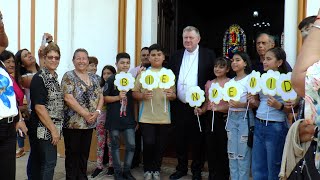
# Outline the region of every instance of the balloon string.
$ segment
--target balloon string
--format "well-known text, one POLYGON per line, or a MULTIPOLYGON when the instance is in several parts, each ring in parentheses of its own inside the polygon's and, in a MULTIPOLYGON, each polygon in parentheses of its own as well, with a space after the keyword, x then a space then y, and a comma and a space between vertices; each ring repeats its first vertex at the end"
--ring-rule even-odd
POLYGON ((296 119, 293 107, 291 104, 291 108, 293 115, 295 123, 296 121, 296 119))
POLYGON ((150 99, 151 103, 152 113, 154 113, 153 107, 153 103, 152 99, 150 99))
POLYGON ((198 111, 197 114, 197 118, 200 131, 201 133, 202 131, 200 121, 198 111))
POLYGON ((246 118, 249 107, 249 103, 248 101, 247 106, 244 118, 245 121, 245 117, 246 118))
POLYGON ((214 114, 214 108, 212 108, 213 115, 212 116, 212 123, 211 132, 213 132, 214 120, 214 116, 215 112, 214 114))

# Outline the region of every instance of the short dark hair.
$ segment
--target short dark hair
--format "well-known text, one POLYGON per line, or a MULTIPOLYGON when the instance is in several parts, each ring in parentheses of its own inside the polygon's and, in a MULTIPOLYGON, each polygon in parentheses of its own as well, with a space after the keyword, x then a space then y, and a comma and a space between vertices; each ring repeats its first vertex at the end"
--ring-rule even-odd
POLYGON ((144 50, 149 50, 149 47, 143 47, 141 50, 141 51, 144 50))
POLYGON ((5 50, 0 54, 0 60, 3 62, 8 59, 12 57, 15 61, 15 56, 14 55, 11 51, 5 50))
POLYGON ((314 14, 313 16, 309 16, 305 18, 299 23, 298 28, 300 30, 310 24, 313 24, 315 22, 316 18, 316 17, 314 14))
POLYGON ((89 61, 89 64, 95 63, 94 64, 98 65, 98 59, 94 56, 90 56, 88 57, 89 61))
POLYGON ((82 48, 79 48, 75 50, 73 56, 73 60, 74 60, 76 55, 78 52, 82 52, 86 53, 89 58, 89 56, 88 51, 86 49, 82 48))
POLYGON ((155 50, 160 51, 164 53, 164 49, 158 44, 152 44, 149 48, 149 53, 153 50, 155 50))
POLYGON ((59 55, 60 56, 61 56, 60 49, 58 45, 53 42, 51 43, 49 43, 44 49, 44 55, 47 55, 50 51, 54 51, 58 53, 59 55))
POLYGON ((116 57, 116 63, 118 63, 120 59, 125 58, 126 58, 130 59, 130 55, 129 54, 125 52, 120 52, 122 53, 118 53, 116 57))

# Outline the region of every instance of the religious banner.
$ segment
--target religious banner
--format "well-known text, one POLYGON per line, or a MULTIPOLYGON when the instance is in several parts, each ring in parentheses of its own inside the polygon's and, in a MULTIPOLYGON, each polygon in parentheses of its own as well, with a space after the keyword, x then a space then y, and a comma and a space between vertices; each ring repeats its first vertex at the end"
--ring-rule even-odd
POLYGON ((230 100, 239 101, 240 101, 241 94, 243 93, 243 89, 240 84, 233 80, 232 80, 228 82, 224 85, 223 92, 223 98, 224 100, 229 102, 230 100))
MULTIPOLYGON (((192 108, 193 107, 200 107, 205 100, 205 94, 203 90, 198 86, 193 86, 188 89, 186 93, 186 100, 192 108)), ((198 113, 197 114, 198 123, 200 131, 201 133, 202 131, 201 126, 198 113)))
POLYGON ((278 80, 280 76, 280 72, 271 70, 268 70, 267 73, 263 73, 261 76, 261 80, 259 84, 260 84, 262 92, 265 95, 275 96, 277 94, 277 90, 276 86, 277 84, 277 80, 278 80))
POLYGON ((258 71, 253 70, 248 76, 247 86, 248 92, 249 93, 253 95, 254 95, 261 91, 261 88, 259 84, 261 76, 260 78, 260 72, 258 71))
POLYGON ((134 87, 135 78, 133 77, 131 73, 121 72, 115 75, 115 77, 114 84, 116 85, 118 90, 121 91, 128 91, 134 87))

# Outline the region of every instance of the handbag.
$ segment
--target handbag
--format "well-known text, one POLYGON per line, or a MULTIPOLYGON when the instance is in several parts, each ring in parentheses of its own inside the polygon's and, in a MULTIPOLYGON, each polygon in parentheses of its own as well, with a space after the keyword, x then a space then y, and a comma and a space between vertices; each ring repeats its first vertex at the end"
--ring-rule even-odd
POLYGON ((249 115, 251 113, 247 113, 248 117, 247 119, 248 129, 248 139, 247 143, 248 147, 252 148, 253 146, 253 142, 254 130, 254 126, 250 126, 250 122, 249 118, 250 120, 249 115))

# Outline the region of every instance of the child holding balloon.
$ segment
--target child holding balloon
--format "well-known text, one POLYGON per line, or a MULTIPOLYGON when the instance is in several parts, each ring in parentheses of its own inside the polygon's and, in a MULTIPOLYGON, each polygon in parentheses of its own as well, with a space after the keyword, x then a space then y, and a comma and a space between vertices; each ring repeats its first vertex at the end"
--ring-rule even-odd
POLYGON ((130 55, 124 52, 122 52, 117 54, 116 59, 117 75, 112 75, 106 80, 106 84, 104 87, 103 96, 104 94, 104 101, 107 105, 106 125, 105 126, 108 131, 111 138, 111 152, 113 164, 114 172, 114 179, 126 179, 135 180, 130 171, 131 165, 135 150, 135 133, 136 123, 134 118, 133 109, 133 105, 134 101, 132 95, 132 91, 130 90, 131 84, 133 88, 134 77, 128 72, 130 65, 130 55), (124 138, 125 144, 125 155, 123 164, 123 168, 121 167, 120 156, 120 136, 122 133, 124 138), (121 82, 117 79, 120 78, 121 82))
POLYGON ((165 59, 164 50, 158 44, 154 44, 149 47, 149 60, 151 64, 151 67, 139 74, 135 82, 135 86, 133 89, 133 97, 140 102, 139 111, 139 124, 141 129, 143 140, 143 154, 144 176, 144 180, 160 180, 161 161, 164 153, 169 132, 169 129, 171 122, 169 106, 170 108, 170 102, 176 98, 175 87, 175 78, 172 71, 163 67, 162 64, 165 59))
POLYGON ((201 108, 195 108, 195 113, 201 115, 208 111, 212 111, 212 113, 208 113, 208 119, 206 122, 206 127, 208 127, 205 132, 208 168, 209 170, 209 175, 208 180, 218 179, 221 180, 229 180, 229 170, 227 148, 227 134, 225 128, 227 118, 227 114, 229 107, 227 102, 222 100, 222 96, 220 96, 221 90, 219 87, 214 87, 217 86, 224 87, 224 84, 230 80, 227 75, 231 68, 231 64, 229 60, 223 57, 218 57, 215 61, 213 72, 216 77, 215 79, 207 81, 205 86, 206 100, 201 108), (216 98, 213 101, 212 98, 216 98), (218 101, 217 105, 215 103, 218 101))
POLYGON ((248 76, 247 75, 251 73, 251 62, 249 57, 247 53, 243 52, 236 52, 231 60, 231 64, 232 70, 236 73, 235 77, 225 84, 224 89, 224 100, 229 101, 229 108, 227 121, 226 125, 226 129, 228 138, 228 152, 230 175, 231 179, 240 180, 249 180, 251 159, 251 148, 247 145, 249 129, 248 122, 250 125, 252 120, 253 122, 254 116, 252 110, 253 106, 248 106, 247 97, 248 90, 247 85, 248 76))
POLYGON ((280 96, 276 95, 275 89, 275 81, 277 81, 281 73, 288 73, 287 69, 285 65, 286 59, 286 54, 284 50, 278 46, 267 51, 263 62, 263 66, 265 73, 261 77, 260 83, 262 89, 259 93, 259 100, 248 94, 248 99, 250 104, 258 105, 255 121, 255 126, 253 142, 252 161, 252 173, 253 179, 279 179, 278 175, 280 171, 283 150, 288 129, 287 120, 287 112, 291 111, 290 106, 286 106, 285 102, 280 96))

